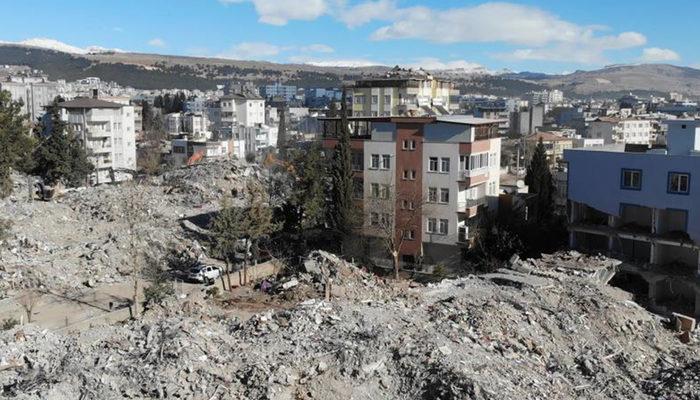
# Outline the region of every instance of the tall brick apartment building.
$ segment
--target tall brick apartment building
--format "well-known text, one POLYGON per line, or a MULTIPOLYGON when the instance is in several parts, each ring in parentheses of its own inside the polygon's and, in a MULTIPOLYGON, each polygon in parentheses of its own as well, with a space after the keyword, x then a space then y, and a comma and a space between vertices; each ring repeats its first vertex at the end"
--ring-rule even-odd
MULTIPOLYGON (((399 259, 405 263, 411 263, 421 257, 425 265, 441 264, 451 266, 459 263, 462 248, 470 244, 470 230, 476 222, 476 217, 488 207, 496 207, 500 180, 500 158, 501 140, 498 134, 499 121, 463 116, 442 116, 438 117, 357 117, 348 119, 350 133, 357 205, 363 209, 363 233, 370 238, 378 236, 377 227, 388 220, 394 225, 394 236, 403 238, 399 259)), ((341 122, 339 118, 321 119, 323 147, 330 150, 335 147, 341 122)), ((376 243, 370 245, 369 254, 378 258, 386 257, 386 250, 376 243)))

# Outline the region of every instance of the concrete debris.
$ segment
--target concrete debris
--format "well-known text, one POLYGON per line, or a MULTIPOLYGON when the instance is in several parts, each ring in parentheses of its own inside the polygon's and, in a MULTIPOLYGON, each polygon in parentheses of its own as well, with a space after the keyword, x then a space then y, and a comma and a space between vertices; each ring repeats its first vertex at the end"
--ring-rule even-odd
MULTIPOLYGON (((69 190, 47 202, 38 200, 29 201, 27 177, 14 172, 15 189, 11 197, 0 199, 0 218, 9 219, 13 222, 9 239, 0 244, 0 300, 23 288, 41 287, 66 293, 98 285, 123 282, 130 274, 129 238, 123 222, 126 197, 123 185, 107 185, 69 190)), ((261 171, 232 160, 227 160, 196 165, 167 172, 160 176, 146 179, 138 188, 138 198, 146 207, 145 234, 140 239, 147 243, 144 252, 147 259, 157 260, 166 255, 170 248, 190 249, 198 259, 204 252, 195 233, 202 232, 190 221, 205 218, 220 207, 220 200, 227 195, 242 196, 245 181, 242 175, 246 169, 252 169, 252 177, 261 177, 261 171)))
MULTIPOLYGON (((299 282, 290 292, 312 287, 332 275, 335 289, 349 286, 348 296, 334 296, 331 302, 321 300, 321 292, 290 307, 258 313, 245 322, 208 310, 205 299, 172 300, 161 309, 150 310, 142 319, 123 325, 102 325, 72 336, 37 329, 30 325, 0 333, 0 397, 67 399, 84 398, 305 399, 364 398, 516 399, 696 399, 700 389, 700 350, 696 344, 682 345, 657 317, 640 307, 632 307, 629 294, 591 279, 591 275, 568 267, 569 257, 561 254, 525 261, 540 284, 511 285, 512 279, 485 279, 473 276, 410 288, 404 283, 384 283, 336 256, 322 252, 312 252, 303 271, 293 277, 299 282)), ((575 264, 605 265, 608 261, 580 256, 575 264)))

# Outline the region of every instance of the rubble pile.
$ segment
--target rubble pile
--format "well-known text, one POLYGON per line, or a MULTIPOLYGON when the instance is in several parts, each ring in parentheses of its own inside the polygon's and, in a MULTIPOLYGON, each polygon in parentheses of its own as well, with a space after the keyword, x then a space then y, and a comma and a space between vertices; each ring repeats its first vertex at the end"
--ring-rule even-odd
MULTIPOLYGON (((605 266, 613 261, 564 253, 534 261, 515 261, 512 269, 481 276, 471 276, 415 288, 389 284, 370 287, 376 297, 337 297, 330 301, 308 299, 289 309, 258 314, 245 322, 203 312, 201 306, 184 306, 190 299, 169 305, 173 312, 148 312, 142 319, 120 326, 102 326, 70 337, 25 326, 0 334, 0 397, 68 399, 78 398, 311 399, 351 398, 530 399, 641 399, 662 398, 695 399, 700 391, 700 350, 695 339, 689 344, 682 344, 660 319, 634 303, 624 291, 599 283, 590 265, 605 266)), ((307 260, 309 276, 328 276, 323 270, 336 270, 337 287, 356 283, 365 273, 327 253, 316 252, 307 260)))
POLYGON ((144 251, 148 259, 160 259, 172 247, 195 249, 198 255, 202 254, 201 245, 181 227, 181 219, 216 211, 221 205, 216 199, 224 192, 229 192, 243 184, 242 172, 236 174, 238 161, 226 160, 176 170, 146 181, 133 191, 123 185, 108 185, 67 190, 50 201, 28 200, 27 176, 14 174, 15 190, 12 196, 0 200, 0 217, 12 221, 10 236, 0 247, 0 299, 8 296, 9 291, 30 287, 40 287, 64 291, 80 289, 87 282, 93 284, 121 282, 131 273, 128 230, 124 211, 129 209, 128 197, 133 196, 144 208, 145 216, 139 223, 139 240, 146 243, 144 251), (175 179, 183 187, 196 187, 196 190, 174 191, 172 183, 175 179), (200 178, 217 172, 222 173, 220 177, 200 178))

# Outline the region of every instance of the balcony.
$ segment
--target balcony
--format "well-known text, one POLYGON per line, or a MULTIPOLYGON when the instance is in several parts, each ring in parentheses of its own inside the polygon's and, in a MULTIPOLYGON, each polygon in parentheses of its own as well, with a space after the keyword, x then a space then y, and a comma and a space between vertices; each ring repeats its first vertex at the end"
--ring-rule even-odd
POLYGON ((86 130, 88 138, 92 139, 99 138, 108 138, 112 136, 111 132, 105 131, 107 130, 91 129, 86 130))
POLYGON ((461 214, 466 214, 466 218, 471 218, 477 215, 479 207, 485 206, 487 203, 486 197, 475 199, 468 199, 465 201, 458 203, 458 207, 457 212, 461 214))
POLYGON ((476 185, 487 182, 489 177, 488 173, 488 169, 483 168, 476 170, 468 170, 460 171, 459 178, 460 181, 465 183, 467 187, 475 186, 476 185))

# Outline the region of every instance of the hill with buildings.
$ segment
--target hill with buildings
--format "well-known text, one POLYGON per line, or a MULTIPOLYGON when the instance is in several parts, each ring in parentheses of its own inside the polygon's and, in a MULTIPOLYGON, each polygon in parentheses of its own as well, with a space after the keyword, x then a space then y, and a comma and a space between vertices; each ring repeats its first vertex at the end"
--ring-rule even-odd
MULTIPOLYGON (((344 67, 340 66, 321 66, 306 64, 282 64, 269 62, 105 51, 82 54, 70 53, 55 49, 13 44, 0 44, 0 64, 23 65, 44 71, 52 80, 59 79, 74 80, 90 76, 141 89, 167 89, 171 88, 208 90, 231 80, 249 81, 260 85, 277 81, 302 87, 337 87, 346 82, 387 72, 390 67, 384 66, 344 67)), ((460 74, 440 71, 437 75, 446 75, 465 93, 504 96, 518 96, 528 92, 550 88, 562 89, 569 97, 612 96, 634 92, 638 94, 665 94, 669 92, 678 92, 691 96, 700 96, 700 70, 663 64, 643 64, 610 66, 599 70, 579 71, 564 75, 548 75, 534 72, 476 73, 465 72, 460 74)))

